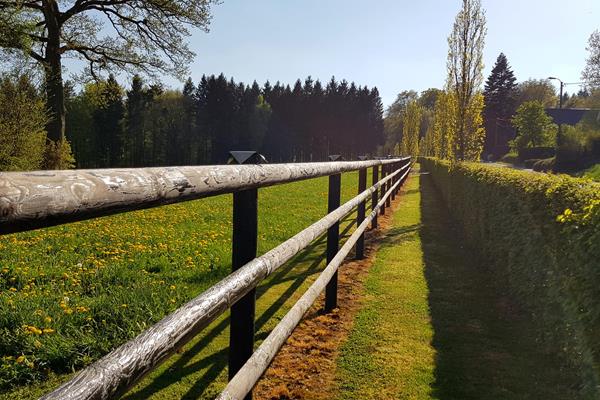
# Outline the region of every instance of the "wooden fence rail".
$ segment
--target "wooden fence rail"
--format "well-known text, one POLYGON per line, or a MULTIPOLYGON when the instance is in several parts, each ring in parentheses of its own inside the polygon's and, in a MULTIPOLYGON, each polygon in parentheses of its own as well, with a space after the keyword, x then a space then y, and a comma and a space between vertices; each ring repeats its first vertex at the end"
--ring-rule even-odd
POLYGON ((315 281, 276 326, 244 365, 230 381, 217 400, 242 400, 249 393, 262 375, 292 332, 312 305, 336 272, 353 247, 365 231, 372 219, 376 217, 379 210, 387 200, 399 187, 403 183, 409 172, 409 167, 376 205, 370 214, 357 228, 344 244, 340 250, 315 281))
MULTIPOLYGON (((410 158, 404 158, 350 162, 157 168, 106 170, 86 170, 19 173, 0 173, 0 234, 16 232, 101 216, 226 193, 240 193, 251 189, 356 170, 363 174, 367 167, 373 167, 375 178, 381 164, 388 174, 365 190, 362 178, 359 183, 359 194, 294 236, 263 255, 255 258, 139 335, 81 371, 70 380, 41 399, 116 399, 188 342, 210 323, 254 289, 263 280, 359 206, 363 207, 368 199, 373 198, 372 213, 365 219, 359 214, 358 228, 340 251, 336 251, 318 282, 331 283, 341 262, 361 236, 371 219, 375 224, 378 211, 383 211, 390 195, 396 192, 410 171, 410 158)), ((252 387, 268 363, 261 371, 254 360, 251 368, 256 379, 238 371, 248 371, 248 358, 261 356, 248 354, 229 376, 246 383, 234 385, 242 397, 222 397, 227 398, 250 398, 252 387)), ((281 345, 276 340, 270 348, 273 357, 281 345)), ((253 331, 249 344, 253 344, 253 331)), ((299 312, 296 304, 294 314, 299 312)), ((311 293, 317 290, 311 286, 311 293)))
POLYGON ((145 168, 18 172, 0 172, 0 234, 12 233, 107 215, 228 193, 346 172, 376 166, 393 164, 400 159, 362 161, 249 165, 233 165, 145 168))

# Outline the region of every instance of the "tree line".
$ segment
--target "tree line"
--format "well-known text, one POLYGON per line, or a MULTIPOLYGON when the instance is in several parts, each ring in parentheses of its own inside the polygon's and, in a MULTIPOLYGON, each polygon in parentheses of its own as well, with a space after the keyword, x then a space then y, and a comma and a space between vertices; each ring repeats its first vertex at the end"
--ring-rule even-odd
POLYGON ((561 99, 549 79, 529 79, 518 83, 505 55, 501 52, 483 88, 482 59, 486 27, 485 12, 482 8, 480 0, 463 0, 448 41, 449 45, 446 83, 443 89, 430 88, 420 94, 411 90, 401 92, 394 103, 386 110, 384 153, 425 155, 454 160, 477 161, 481 159, 497 159, 508 153, 517 153, 526 148, 545 146, 557 148, 557 156, 566 152, 572 153, 571 159, 583 158, 597 147, 598 121, 583 121, 574 129, 563 127, 561 135, 557 135, 557 128, 545 113, 545 109, 558 107, 559 102, 565 108, 600 108, 600 31, 595 31, 590 37, 588 44, 589 57, 582 75, 585 85, 581 90, 570 95, 566 91, 561 99))
MULTIPOLYGON (((238 83, 221 75, 202 76, 197 84, 188 78, 181 90, 166 89, 161 84, 146 82, 138 74, 132 77, 129 88, 123 88, 112 74, 107 79, 89 83, 77 90, 69 82, 65 85, 66 123, 66 137, 71 146, 75 165, 79 168, 134 167, 225 163, 230 150, 255 150, 264 154, 269 162, 317 161, 324 160, 331 154, 340 154, 351 160, 361 154, 374 153, 383 140, 383 106, 377 89, 331 78, 325 85, 309 77, 303 81, 297 80, 293 86, 267 82, 263 85, 238 83)), ((44 116, 44 91, 34 86, 26 76, 15 78, 4 77, 4 86, 13 88, 6 93, 23 92, 24 94, 5 99, 4 110, 11 110, 10 103, 16 97, 35 111, 38 118, 29 118, 29 123, 36 122, 36 129, 28 131, 36 134, 33 139, 4 148, 0 169, 34 169, 42 166, 44 140, 40 138, 47 120, 44 116), (23 161, 15 163, 16 157, 23 161)), ((0 134, 0 139, 8 142, 19 135, 4 129, 0 134)), ((6 116, 6 124, 10 124, 10 116, 6 116)))

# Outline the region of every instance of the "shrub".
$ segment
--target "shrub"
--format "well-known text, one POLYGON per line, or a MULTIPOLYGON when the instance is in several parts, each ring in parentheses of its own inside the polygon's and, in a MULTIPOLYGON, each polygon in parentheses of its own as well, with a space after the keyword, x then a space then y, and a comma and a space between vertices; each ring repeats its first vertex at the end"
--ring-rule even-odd
POLYGON ((514 164, 512 165, 517 165, 520 163, 518 154, 514 152, 510 152, 502 157, 500 160, 501 161, 507 163, 514 164))
POLYGON ((530 159, 543 159, 553 157, 555 154, 555 147, 543 147, 539 146, 537 147, 532 147, 520 149, 518 152, 518 154, 520 161, 524 161, 530 159))
POLYGON ((575 127, 563 126, 563 132, 560 138, 556 153, 556 169, 559 171, 576 171, 588 168, 596 163, 600 163, 600 131, 586 128, 583 124, 575 127))
POLYGON ((423 169, 429 171, 446 201, 451 213, 463 229, 466 242, 480 257, 498 282, 505 282, 514 298, 529 312, 537 328, 536 336, 546 352, 559 353, 569 367, 578 373, 582 380, 581 394, 586 398, 598 398, 600 353, 600 239, 600 186, 587 180, 562 176, 532 173, 470 163, 459 163, 451 166, 449 162, 422 158, 423 169))
POLYGON ((551 171, 554 169, 555 163, 555 157, 550 157, 552 158, 543 159, 539 160, 533 164, 533 170, 539 172, 544 172, 551 171))

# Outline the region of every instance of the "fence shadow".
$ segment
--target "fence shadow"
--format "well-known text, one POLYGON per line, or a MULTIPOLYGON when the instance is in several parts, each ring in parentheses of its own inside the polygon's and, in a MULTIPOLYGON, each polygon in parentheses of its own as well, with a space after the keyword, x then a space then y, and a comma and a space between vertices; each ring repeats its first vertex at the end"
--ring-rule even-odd
MULTIPOLYGON (((228 348, 215 343, 219 338, 228 337, 229 317, 227 316, 211 324, 207 331, 201 333, 192 343, 174 362, 157 374, 152 375, 141 382, 137 389, 124 396, 124 400, 143 400, 155 395, 160 397, 159 392, 166 389, 172 385, 179 385, 188 381, 187 386, 178 397, 187 400, 216 397, 214 383, 226 371, 228 362, 228 348), (195 360, 202 351, 210 346, 216 347, 214 351, 199 360, 195 360), (195 375, 193 383, 189 383, 191 375, 195 375), (201 370, 205 370, 201 375, 197 375, 201 370)), ((257 342, 264 340, 269 332, 260 332, 278 312, 282 310, 287 300, 297 292, 305 281, 312 275, 317 273, 324 267, 326 251, 326 233, 308 246, 301 252, 258 286, 256 291, 257 303, 266 295, 270 287, 285 284, 285 289, 269 301, 269 305, 262 311, 257 310, 255 325, 257 342)), ((342 244, 351 234, 356 225, 355 209, 340 222, 340 240, 342 244)))
POLYGON ((566 377, 565 370, 553 355, 542 353, 532 334, 533 328, 527 314, 512 301, 506 288, 487 271, 486 266, 478 262, 461 241, 460 232, 450 218, 444 204, 429 175, 422 175, 420 179, 422 224, 420 231, 424 256, 425 272, 429 290, 428 298, 434 334, 432 344, 436 351, 435 368, 435 381, 432 387, 432 398, 445 399, 579 399, 571 380, 566 377))

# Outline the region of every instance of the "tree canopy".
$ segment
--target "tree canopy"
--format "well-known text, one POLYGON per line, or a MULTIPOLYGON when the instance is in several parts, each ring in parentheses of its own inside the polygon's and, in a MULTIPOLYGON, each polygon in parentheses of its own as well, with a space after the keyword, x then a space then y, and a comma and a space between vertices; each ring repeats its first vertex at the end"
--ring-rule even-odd
POLYGON ((596 30, 590 35, 587 48, 589 55, 586 61, 586 65, 582 73, 583 80, 586 81, 587 85, 593 88, 600 88, 600 31, 596 30))
POLYGON ((63 142, 65 134, 65 106, 62 61, 65 57, 79 59, 87 65, 86 70, 89 75, 96 79, 109 72, 140 72, 153 76, 158 73, 166 73, 182 77, 194 55, 189 49, 184 39, 188 36, 190 27, 206 30, 210 19, 210 7, 216 0, 47 0, 13 1, 0 0, 0 47, 11 54, 29 57, 40 65, 44 72, 47 105, 50 111, 50 118, 47 127, 48 139, 53 142, 63 142))
POLYGON ((519 106, 515 115, 512 120, 514 125, 517 129, 517 136, 513 142, 512 145, 515 150, 520 150, 529 147, 544 146, 548 146, 552 147, 555 143, 556 131, 556 127, 552 122, 552 118, 545 113, 543 104, 539 101, 528 101, 519 106))
POLYGON ((483 146, 484 130, 480 123, 483 105, 480 90, 483 79, 483 50, 487 31, 485 13, 481 6, 481 0, 463 0, 461 9, 457 15, 448 42, 449 47, 447 63, 448 76, 447 81, 447 90, 452 91, 456 99, 456 121, 457 125, 453 145, 453 158, 459 160, 478 160, 483 146))

